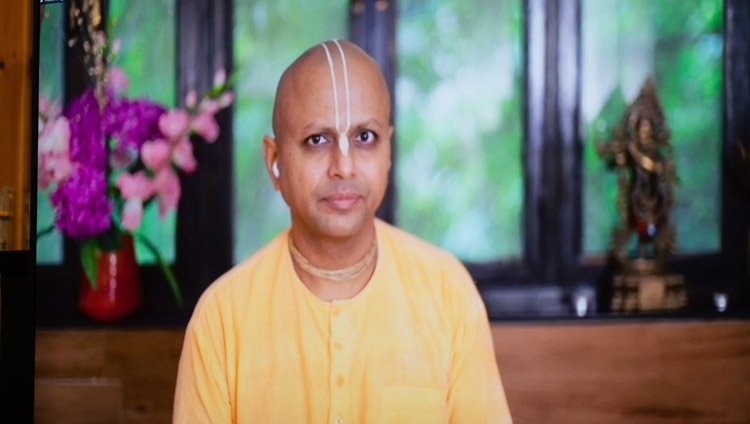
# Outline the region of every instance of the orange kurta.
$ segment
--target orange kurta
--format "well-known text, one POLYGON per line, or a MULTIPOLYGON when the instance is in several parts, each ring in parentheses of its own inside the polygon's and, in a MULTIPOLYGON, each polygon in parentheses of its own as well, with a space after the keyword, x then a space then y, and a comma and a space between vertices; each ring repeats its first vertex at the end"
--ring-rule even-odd
POLYGON ((367 286, 351 300, 322 302, 305 287, 294 271, 286 231, 261 250, 220 278, 203 295, 188 326, 179 367, 174 408, 174 423, 467 423, 512 422, 496 365, 485 308, 473 282, 463 265, 449 254, 383 222, 377 221, 378 258, 373 276, 367 286))

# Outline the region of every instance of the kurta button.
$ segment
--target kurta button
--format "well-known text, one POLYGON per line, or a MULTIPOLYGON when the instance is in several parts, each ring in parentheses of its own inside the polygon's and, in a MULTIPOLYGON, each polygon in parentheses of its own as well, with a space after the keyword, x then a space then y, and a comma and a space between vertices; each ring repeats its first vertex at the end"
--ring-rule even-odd
POLYGON ((336 382, 337 387, 341 388, 344 384, 344 380, 345 381, 343 376, 339 375, 339 377, 338 375, 335 382, 336 382))
POLYGON ((343 424, 343 420, 342 418, 337 416, 334 421, 335 423, 336 424, 343 424))
POLYGON ((341 342, 337 341, 334 341, 333 346, 335 350, 342 350, 343 346, 342 346, 341 342))

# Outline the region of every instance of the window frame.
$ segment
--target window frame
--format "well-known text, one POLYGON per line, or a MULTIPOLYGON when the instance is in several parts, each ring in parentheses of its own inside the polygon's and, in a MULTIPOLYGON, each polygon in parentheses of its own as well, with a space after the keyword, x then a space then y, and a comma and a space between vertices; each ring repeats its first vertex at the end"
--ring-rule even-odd
MULTIPOLYGON (((604 261, 592 261, 582 254, 582 167, 583 133, 580 123, 581 61, 581 0, 524 0, 524 74, 523 139, 524 189, 523 256, 520 260, 465 264, 476 281, 492 320, 571 318, 570 295, 581 288, 593 290, 601 313, 593 316, 599 318, 608 316, 609 282, 615 270, 604 261)), ((740 141, 749 147, 750 115, 750 47, 745 41, 750 35, 750 3, 740 0, 724 0, 724 28, 721 187, 721 247, 717 253, 675 256, 670 269, 685 276, 691 307, 679 313, 646 315, 686 317, 713 315, 713 291, 726 291, 741 311, 748 311, 750 196, 742 192, 727 169, 727 151, 740 141)), ((216 115, 222 132, 218 142, 210 146, 196 145, 194 153, 202 168, 199 173, 181 177, 183 190, 178 210, 175 270, 186 300, 182 309, 176 306, 157 266, 141 266, 144 289, 144 309, 122 325, 181 325, 186 323, 199 296, 210 283, 232 266, 232 166, 232 108, 216 115)), ((216 69, 233 67, 232 46, 233 0, 184 0, 177 2, 177 105, 183 105, 188 88, 208 89, 216 69)), ((350 1, 350 39, 365 49, 381 65, 389 88, 394 91, 397 67, 395 34, 398 5, 396 0, 354 0, 350 1)), ((65 260, 62 265, 38 266, 37 319, 42 326, 87 325, 88 321, 77 312, 78 285, 69 283, 81 279, 77 260, 65 260)), ((82 91, 82 68, 66 48, 65 100, 82 91)), ((376 215, 388 222, 395 222, 396 189, 392 166, 386 196, 376 215)), ((64 258, 78 258, 76 243, 64 240, 64 258)), ((391 161, 397 166, 396 148, 391 161)))

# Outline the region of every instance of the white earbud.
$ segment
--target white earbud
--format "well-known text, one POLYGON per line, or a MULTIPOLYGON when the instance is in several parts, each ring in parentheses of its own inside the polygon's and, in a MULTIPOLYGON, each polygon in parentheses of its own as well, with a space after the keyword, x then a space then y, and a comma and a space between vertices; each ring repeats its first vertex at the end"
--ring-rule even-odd
POLYGON ((272 169, 273 175, 277 178, 279 178, 280 174, 280 173, 277 160, 273 162, 272 169))

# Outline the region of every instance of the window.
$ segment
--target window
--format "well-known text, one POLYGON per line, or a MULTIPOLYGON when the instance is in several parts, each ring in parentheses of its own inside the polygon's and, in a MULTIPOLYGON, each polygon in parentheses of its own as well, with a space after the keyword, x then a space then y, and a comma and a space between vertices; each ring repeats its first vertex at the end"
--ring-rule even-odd
POLYGON ((624 106, 633 101, 647 78, 653 78, 670 127, 677 171, 680 181, 677 187, 673 218, 676 225, 678 252, 716 252, 720 247, 721 108, 723 23, 721 1, 583 1, 582 6, 582 105, 582 126, 586 129, 585 146, 584 252, 603 253, 609 247, 609 230, 617 223, 614 195, 614 174, 606 171, 594 148, 595 141, 609 139, 614 125, 619 123, 624 106))
MULTIPOLYGON (((157 72, 175 80, 170 96, 180 105, 189 87, 205 89, 220 66, 238 71, 235 108, 218 114, 222 137, 211 147, 195 146, 201 171, 183 179, 183 194, 174 225, 174 266, 186 300, 185 309, 175 308, 166 284, 152 283, 162 278, 155 266, 142 266, 146 292, 144 310, 132 323, 184 323, 205 286, 288 225, 288 211, 268 180, 260 158, 262 136, 270 132, 270 111, 276 84, 283 68, 307 46, 332 37, 350 38, 378 60, 394 93, 396 135, 391 185, 378 215, 453 251, 466 262, 494 318, 568 314, 567 295, 580 286, 600 289, 600 308, 606 310, 606 284, 612 272, 602 260, 608 247, 614 200, 613 178, 591 149, 593 139, 605 139, 646 75, 653 74, 667 115, 682 181, 675 216, 681 250, 672 263, 674 271, 685 275, 689 294, 699 308, 709 308, 712 291, 742 291, 747 284, 749 200, 728 168, 734 147, 748 139, 750 50, 746 42, 750 13, 744 0, 687 2, 679 1, 430 0, 359 0, 336 2, 222 0, 217 2, 189 0, 174 3, 174 31, 144 15, 121 27, 136 44, 151 40, 149 31, 170 32, 156 57, 131 59, 134 74, 172 54, 166 45, 174 44, 174 74, 168 68, 157 72)), ((40 323, 82 323, 75 315, 77 264, 75 245, 64 240, 62 254, 39 267, 38 304, 40 323)), ((109 0, 110 13, 137 14, 140 7, 132 2, 109 0)), ((74 91, 76 69, 65 67, 66 92, 74 91)), ((144 90, 162 89, 163 78, 152 82, 144 90)))
POLYGON ((521 1, 401 1, 397 23, 397 77, 395 91, 396 157, 396 223, 401 227, 452 252, 465 261, 480 262, 521 257, 522 248, 520 227, 523 198, 523 173, 521 168, 522 126, 522 14, 521 1))

